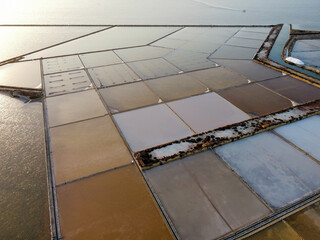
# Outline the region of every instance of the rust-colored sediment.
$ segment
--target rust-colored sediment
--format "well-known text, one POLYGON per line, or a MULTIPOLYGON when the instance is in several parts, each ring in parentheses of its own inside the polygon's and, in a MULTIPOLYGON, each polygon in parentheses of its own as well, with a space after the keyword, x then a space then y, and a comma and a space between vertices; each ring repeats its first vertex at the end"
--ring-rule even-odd
POLYGON ((312 205, 297 213, 287 218, 286 220, 289 225, 304 239, 312 240, 316 240, 319 239, 320 233, 320 202, 318 202, 313 205, 312 205))
POLYGON ((301 237, 289 226, 285 222, 281 221, 270 227, 263 230, 264 231, 259 232, 256 234, 247 238, 244 239, 248 240, 273 240, 277 239, 288 240, 301 240, 301 237))
POLYGON ((98 240, 113 239, 153 239, 170 240, 174 238, 157 208, 146 186, 144 181, 135 165, 131 165, 119 169, 61 186, 57 187, 57 194, 61 228, 63 239, 74 239, 78 240, 85 239, 94 239, 98 240))
POLYGON ((320 113, 320 100, 316 100, 302 105, 297 106, 275 113, 237 123, 206 132, 181 139, 176 141, 151 148, 134 153, 135 158, 142 170, 146 170, 153 167, 200 152, 212 148, 250 136, 293 122, 315 115, 320 113), (169 147, 171 151, 167 151, 169 147))

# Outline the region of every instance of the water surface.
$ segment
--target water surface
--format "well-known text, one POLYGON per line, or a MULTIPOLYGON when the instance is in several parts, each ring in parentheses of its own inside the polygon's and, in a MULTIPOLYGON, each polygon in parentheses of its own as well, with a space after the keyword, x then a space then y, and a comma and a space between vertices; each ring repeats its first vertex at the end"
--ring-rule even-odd
POLYGON ((89 2, 84 0, 65 0, 48 1, 34 0, 30 1, 20 0, 16 0, 2 5, 0 11, 0 23, 5 24, 223 24, 273 24, 284 23, 307 24, 318 23, 319 17, 320 1, 316 0, 301 1, 299 0, 271 0, 267 1, 259 0, 180 0, 138 0, 134 1, 126 0, 111 0, 107 1, 99 0, 93 0, 89 2))
POLYGON ((50 228, 48 198, 47 182, 45 160, 45 152, 42 107, 40 102, 30 103, 26 104, 5 94, 0 93, 0 130, 1 134, 0 141, 0 231, 0 239, 21 239, 25 240, 44 239, 50 239, 50 228))

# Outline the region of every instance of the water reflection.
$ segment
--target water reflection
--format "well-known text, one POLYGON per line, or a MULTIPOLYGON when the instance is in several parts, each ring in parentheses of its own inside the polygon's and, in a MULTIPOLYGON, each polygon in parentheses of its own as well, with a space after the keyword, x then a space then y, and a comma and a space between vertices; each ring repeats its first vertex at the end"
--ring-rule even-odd
POLYGON ((276 0, 262 1, 244 0, 240 1, 236 0, 201 0, 195 1, 187 0, 172 0, 155 1, 139 0, 135 1, 123 0, 111 0, 107 1, 95 0, 88 1, 80 0, 73 0, 65 1, 61 0, 51 1, 46 1, 34 0, 30 1, 20 0, 15 0, 14 5, 7 3, 2 5, 0 11, 0 22, 8 24, 18 23, 21 24, 76 24, 115 24, 267 24, 290 23, 304 24, 317 23, 319 18, 320 1, 316 0, 301 1, 283 0, 282 1, 276 0))
POLYGON ((290 27, 288 24, 284 24, 270 52, 269 57, 272 61, 276 62, 286 67, 291 68, 298 71, 311 76, 315 78, 320 79, 319 74, 303 69, 287 63, 283 60, 281 54, 285 45, 288 40, 290 36, 290 27))
MULTIPOLYGON (((62 27, 40 27, 30 26, 28 27, 25 26, 21 27, 0 27, 0 39, 1 49, 0 62, 8 59, 16 57, 20 55, 32 52, 52 45, 88 34, 106 28, 104 27, 70 27, 66 26, 62 27)), ((0 11, 2 14, 3 9, 1 5, 0 11)))
POLYGON ((5 94, 0 93, 0 130, 1 134, 0 143, 0 187, 0 239, 50 239, 50 231, 46 177, 44 145, 43 119, 42 114, 42 106, 40 102, 34 102, 26 104, 5 94))

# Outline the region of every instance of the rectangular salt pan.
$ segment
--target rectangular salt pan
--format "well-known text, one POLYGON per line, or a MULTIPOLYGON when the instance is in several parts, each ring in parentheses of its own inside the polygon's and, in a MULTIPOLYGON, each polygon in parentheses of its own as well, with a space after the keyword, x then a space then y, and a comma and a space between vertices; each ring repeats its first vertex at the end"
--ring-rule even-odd
POLYGON ((320 116, 315 116, 310 118, 306 119, 275 129, 276 132, 281 135, 300 148, 318 160, 320 160, 320 145, 319 141, 320 133, 320 116))
POLYGON ((310 183, 312 180, 312 175, 316 176, 315 171, 320 171, 313 168, 315 165, 310 163, 310 159, 279 138, 277 138, 270 133, 263 133, 261 134, 216 148, 216 152, 234 169, 236 173, 240 175, 249 185, 256 192, 274 209, 281 208, 302 198, 311 193, 310 187, 314 188, 310 183), (290 163, 292 155, 300 157, 290 163), (303 168, 297 161, 302 161, 303 168))

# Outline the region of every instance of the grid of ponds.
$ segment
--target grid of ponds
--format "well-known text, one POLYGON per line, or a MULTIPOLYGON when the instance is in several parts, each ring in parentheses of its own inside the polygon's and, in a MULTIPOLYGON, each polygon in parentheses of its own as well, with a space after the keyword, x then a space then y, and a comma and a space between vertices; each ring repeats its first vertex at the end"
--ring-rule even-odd
MULTIPOLYGON (((192 135, 279 111, 320 98, 320 91, 318 87, 266 67, 251 60, 269 33, 271 27, 118 27, 114 26, 101 31, 24 56, 20 62, 0 66, 0 85, 13 87, 44 88, 44 116, 47 128, 53 189, 57 232, 57 237, 65 239, 149 239, 155 236, 160 239, 216 239, 227 236, 258 221, 262 220, 303 199, 318 193, 320 189, 319 142, 320 117, 316 116, 197 154, 142 172, 134 162, 133 153, 192 135)), ((284 228, 295 224, 294 214, 290 220, 277 223, 274 227, 284 228)), ((302 234, 298 228, 292 227, 294 234, 302 234)))

